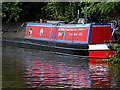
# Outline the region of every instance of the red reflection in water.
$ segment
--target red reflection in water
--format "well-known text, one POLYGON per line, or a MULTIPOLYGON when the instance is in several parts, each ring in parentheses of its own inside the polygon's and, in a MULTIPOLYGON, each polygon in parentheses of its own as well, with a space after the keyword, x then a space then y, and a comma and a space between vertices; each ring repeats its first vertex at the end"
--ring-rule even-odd
POLYGON ((51 61, 46 61, 34 60, 30 61, 29 57, 27 60, 26 58, 26 78, 27 82, 26 83, 29 87, 34 88, 42 88, 40 87, 47 88, 63 88, 67 87, 72 88, 90 88, 90 82, 89 78, 88 71, 87 69, 83 69, 83 67, 79 66, 81 65, 75 66, 66 64, 63 62, 56 62, 58 63, 51 61))
POLYGON ((108 64, 105 63, 105 60, 101 59, 89 59, 89 70, 91 74, 92 83, 91 87, 92 85, 92 88, 112 88, 112 84, 113 86, 112 81, 113 81, 112 78, 112 72, 113 71, 109 70, 109 68, 108 64))

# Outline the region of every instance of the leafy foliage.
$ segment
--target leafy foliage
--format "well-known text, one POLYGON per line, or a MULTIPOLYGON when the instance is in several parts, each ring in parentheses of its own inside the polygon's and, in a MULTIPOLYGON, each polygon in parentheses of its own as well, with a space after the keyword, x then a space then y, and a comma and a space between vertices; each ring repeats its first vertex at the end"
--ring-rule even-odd
POLYGON ((100 3, 96 2, 91 2, 86 4, 89 6, 85 7, 82 7, 82 12, 85 16, 86 13, 88 15, 88 19, 92 21, 93 21, 93 18, 98 19, 95 21, 100 22, 108 22, 112 19, 115 19, 120 18, 120 11, 118 11, 119 6, 118 8, 119 5, 120 7, 120 3, 116 2, 98 2, 100 3))
POLYGON ((45 12, 48 12, 48 15, 45 17, 57 20, 62 20, 68 22, 75 19, 77 16, 77 10, 80 6, 81 4, 80 3, 70 2, 63 2, 65 3, 61 2, 50 2, 46 4, 48 5, 44 7, 43 6, 42 11, 44 8, 45 12))
POLYGON ((114 53, 115 53, 112 57, 110 54, 109 58, 110 56, 110 60, 108 60, 112 63, 110 64, 120 63, 120 28, 118 26, 118 31, 115 31, 114 36, 117 36, 115 37, 116 39, 116 44, 109 45, 111 46, 108 48, 115 50, 114 53))
POLYGON ((119 63, 120 63, 120 44, 115 45, 117 46, 112 46, 116 48, 115 55, 111 56, 110 57, 109 55, 110 59, 109 61, 112 63, 110 64, 119 63))
POLYGON ((58 20, 62 20, 67 22, 75 20, 78 18, 77 11, 78 10, 80 10, 80 14, 79 17, 82 18, 84 18, 86 14, 88 18, 88 22, 108 22, 112 19, 120 19, 120 12, 119 8, 120 4, 119 2, 38 2, 40 3, 34 2, 28 2, 30 3, 22 2, 4 2, 2 6, 2 11, 3 11, 2 15, 3 17, 3 21, 16 21, 20 19, 21 20, 27 20, 25 21, 34 20, 32 21, 41 19, 39 18, 49 19, 58 20))
POLYGON ((8 2, 10 3, 6 2, 7 3, 3 3, 2 12, 2 14, 3 20, 5 16, 7 18, 6 22, 8 22, 12 20, 17 21, 19 19, 19 15, 21 10, 19 6, 20 5, 22 4, 18 2, 8 2))

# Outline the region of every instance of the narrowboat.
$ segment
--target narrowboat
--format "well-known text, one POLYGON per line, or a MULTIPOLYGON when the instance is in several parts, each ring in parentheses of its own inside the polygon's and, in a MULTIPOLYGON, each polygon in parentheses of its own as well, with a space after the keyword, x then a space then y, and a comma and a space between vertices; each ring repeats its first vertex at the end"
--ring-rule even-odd
POLYGON ((110 55, 114 55, 113 50, 109 49, 108 46, 110 44, 106 44, 103 42, 110 40, 108 41, 112 42, 114 38, 113 34, 112 34, 114 30, 113 29, 111 23, 95 23, 77 24, 65 24, 59 23, 55 24, 51 23, 38 23, 28 22, 26 27, 25 38, 28 39, 38 40, 38 42, 42 43, 42 45, 48 48, 52 48, 53 51, 61 53, 72 54, 85 56, 92 57, 107 57, 110 55), (44 45, 43 43, 44 41, 44 45))

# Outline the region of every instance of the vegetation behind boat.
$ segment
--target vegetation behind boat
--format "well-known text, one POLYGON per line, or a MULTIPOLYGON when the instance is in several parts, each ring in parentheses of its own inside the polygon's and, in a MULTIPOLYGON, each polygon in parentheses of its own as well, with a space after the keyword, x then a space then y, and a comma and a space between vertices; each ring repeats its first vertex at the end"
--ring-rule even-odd
POLYGON ((68 22, 73 21, 79 18, 80 17, 82 18, 86 16, 87 14, 87 21, 90 22, 109 22, 111 20, 116 20, 120 19, 120 13, 119 9, 120 3, 118 2, 63 2, 65 3, 61 2, 28 2, 0 2, 1 3, 2 3, 2 12, 0 12, 3 18, 3 22, 14 21, 39 21, 41 17, 41 19, 56 20, 60 20, 68 22), (79 17, 77 13, 77 11, 80 10, 79 17))

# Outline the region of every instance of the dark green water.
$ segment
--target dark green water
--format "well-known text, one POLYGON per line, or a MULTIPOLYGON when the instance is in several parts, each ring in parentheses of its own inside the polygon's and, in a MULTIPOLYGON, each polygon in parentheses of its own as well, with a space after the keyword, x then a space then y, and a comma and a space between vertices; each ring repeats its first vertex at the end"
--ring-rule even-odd
POLYGON ((90 63, 90 59, 86 58, 82 58, 74 57, 71 55, 68 56, 58 55, 51 52, 37 50, 29 49, 18 48, 6 47, 7 48, 3 48, 2 57, 2 88, 120 88, 120 65, 116 65, 112 66, 104 63, 105 64, 95 63, 90 63))

